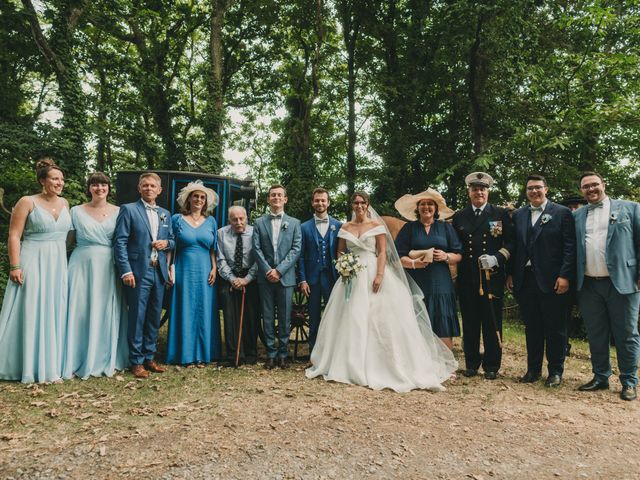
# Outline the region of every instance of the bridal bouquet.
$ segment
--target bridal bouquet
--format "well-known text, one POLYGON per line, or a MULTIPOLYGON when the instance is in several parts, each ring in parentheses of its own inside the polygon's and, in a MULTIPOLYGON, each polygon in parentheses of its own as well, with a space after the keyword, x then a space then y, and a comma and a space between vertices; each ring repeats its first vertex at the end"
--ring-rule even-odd
POLYGON ((357 255, 351 252, 347 252, 335 260, 336 269, 341 278, 342 281, 345 285, 345 298, 348 303, 350 297, 352 288, 352 279, 356 277, 359 272, 366 268, 366 266, 360 263, 357 255))

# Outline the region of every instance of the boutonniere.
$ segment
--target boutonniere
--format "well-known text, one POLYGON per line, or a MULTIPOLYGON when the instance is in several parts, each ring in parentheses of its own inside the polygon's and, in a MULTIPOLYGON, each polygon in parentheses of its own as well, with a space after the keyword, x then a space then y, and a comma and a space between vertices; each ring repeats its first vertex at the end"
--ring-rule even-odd
POLYGON ((543 214, 540 219, 541 225, 543 225, 547 223, 552 219, 552 215, 548 214, 543 214))
POLYGON ((610 219, 610 223, 613 224, 617 222, 618 218, 618 212, 611 212, 609 219, 610 219))
POLYGON ((330 226, 330 230, 333 232, 337 231, 336 230, 336 228, 334 224, 331 224, 330 226))
POLYGON ((161 213, 159 219, 160 217, 161 222, 164 223, 166 219, 166 217, 165 213, 161 213))
POLYGON ((281 228, 282 230, 286 230, 288 227, 288 222, 286 221, 285 220, 282 224, 281 228))
POLYGON ((499 221, 489 221, 490 233, 493 237, 497 237, 501 235, 503 230, 502 221, 498 220, 499 221))

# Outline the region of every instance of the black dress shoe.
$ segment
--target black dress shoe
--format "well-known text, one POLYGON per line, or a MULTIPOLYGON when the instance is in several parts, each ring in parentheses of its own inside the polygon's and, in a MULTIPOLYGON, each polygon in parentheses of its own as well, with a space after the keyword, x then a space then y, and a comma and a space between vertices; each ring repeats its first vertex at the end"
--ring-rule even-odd
POLYGON ((586 391, 588 392, 600 390, 605 390, 609 389, 609 381, 601 381, 594 377, 592 380, 585 384, 578 387, 578 391, 586 391))
POLYGON ((278 367, 282 369, 284 369, 288 368, 288 364, 286 360, 286 358, 278 358, 278 367))
POLYGON ((276 365, 275 359, 273 358, 269 358, 265 361, 264 368, 268 370, 272 370, 276 365))
POLYGON ((620 394, 620 398, 623 400, 630 401, 634 400, 637 398, 637 394, 636 387, 628 386, 623 386, 620 394))
POLYGON ((560 375, 554 374, 552 375, 550 374, 544 383, 545 387, 551 388, 558 387, 561 385, 562 379, 560 375))
POLYGON ((495 371, 485 371, 484 374, 484 378, 488 380, 495 380, 497 377, 497 372, 495 371))
POLYGON ((463 371, 463 375, 466 377, 473 377, 477 375, 478 373, 477 369, 473 369, 469 368, 463 371))
POLYGON ((533 383, 535 382, 541 378, 541 374, 542 373, 538 372, 527 371, 523 376, 519 378, 519 382, 522 383, 533 383))

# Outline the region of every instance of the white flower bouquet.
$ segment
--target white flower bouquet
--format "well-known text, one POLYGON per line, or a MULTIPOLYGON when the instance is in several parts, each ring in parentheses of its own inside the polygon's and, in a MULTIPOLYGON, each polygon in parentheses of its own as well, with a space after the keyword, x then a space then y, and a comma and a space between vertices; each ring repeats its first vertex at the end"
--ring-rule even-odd
POLYGON ((351 252, 349 252, 342 255, 337 259, 335 261, 335 267, 345 287, 345 298, 348 303, 350 297, 352 288, 352 279, 356 277, 358 273, 366 268, 366 266, 360 263, 358 255, 351 252))

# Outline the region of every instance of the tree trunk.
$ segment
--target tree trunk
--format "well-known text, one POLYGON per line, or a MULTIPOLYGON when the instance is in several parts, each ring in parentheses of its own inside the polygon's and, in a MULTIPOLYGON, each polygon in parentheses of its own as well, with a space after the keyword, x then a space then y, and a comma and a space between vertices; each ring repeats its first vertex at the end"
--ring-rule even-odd
POLYGON ((216 173, 220 171, 224 163, 223 154, 224 147, 223 134, 223 128, 225 117, 223 82, 224 67, 223 62, 223 36, 222 31, 224 24, 224 17, 231 4, 231 0, 211 0, 210 40, 209 47, 211 70, 208 84, 209 88, 209 106, 205 122, 206 122, 207 140, 205 146, 210 163, 211 172, 216 173))
MULTIPOLYGON (((186 158, 183 150, 177 143, 173 125, 173 118, 170 110, 171 104, 168 98, 166 89, 163 84, 164 76, 168 69, 165 63, 166 54, 156 53, 157 48, 149 49, 147 45, 147 39, 134 19, 130 17, 128 21, 133 34, 133 42, 141 58, 141 68, 145 77, 141 88, 143 97, 147 106, 152 112, 158 133, 162 142, 166 157, 164 165, 167 169, 178 170, 186 165, 186 158)), ((156 164, 153 160, 148 159, 152 163, 156 164)))
POLYGON ((108 129, 106 128, 107 114, 108 94, 107 92, 108 88, 105 71, 101 67, 98 73, 99 81, 99 97, 97 117, 97 137, 96 160, 96 170, 104 172, 106 169, 106 161, 105 156, 107 148, 108 138, 108 129))
POLYGON ((31 0, 22 0, 31 28, 34 39, 39 49, 56 76, 58 87, 58 94, 61 100, 62 126, 58 148, 59 162, 71 175, 77 178, 81 178, 85 175, 87 124, 86 103, 75 59, 73 53, 73 48, 75 43, 74 32, 86 6, 84 1, 74 1, 70 0, 58 2, 51 28, 50 40, 45 36, 39 21, 37 13, 31 0))
POLYGON ((355 185, 357 173, 356 155, 355 151, 357 138, 355 126, 356 116, 355 111, 357 79, 356 54, 360 29, 360 16, 361 12, 360 5, 353 1, 342 1, 340 7, 342 21, 343 39, 347 55, 347 80, 348 84, 347 89, 348 113, 347 148, 346 176, 347 188, 347 199, 355 192, 355 185))
POLYGON ((483 14, 479 13, 476 25, 475 36, 469 55, 469 63, 468 86, 470 105, 470 115, 471 129, 473 144, 473 151, 476 157, 482 154, 485 148, 484 143, 484 129, 482 105, 482 97, 486 81, 486 75, 485 60, 482 55, 481 50, 481 39, 483 23, 483 14))

